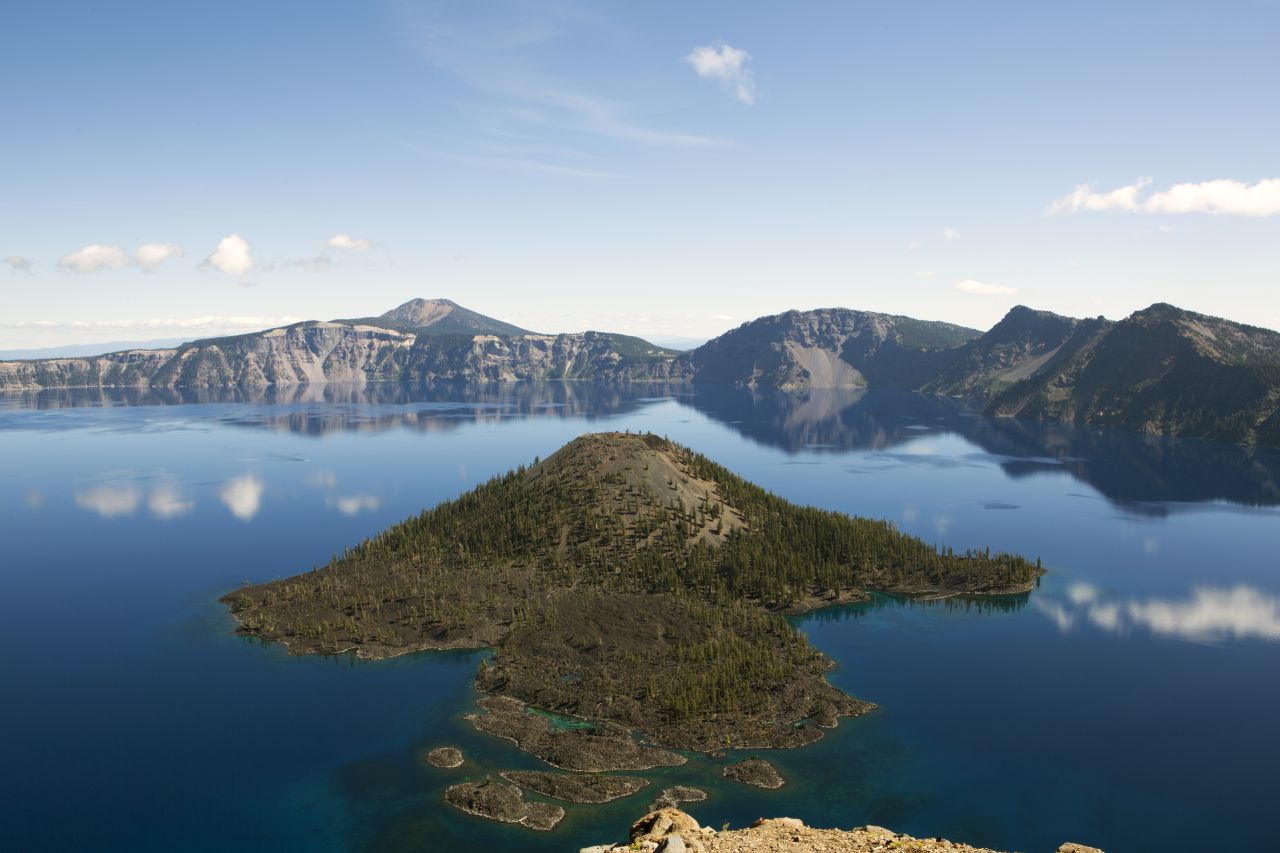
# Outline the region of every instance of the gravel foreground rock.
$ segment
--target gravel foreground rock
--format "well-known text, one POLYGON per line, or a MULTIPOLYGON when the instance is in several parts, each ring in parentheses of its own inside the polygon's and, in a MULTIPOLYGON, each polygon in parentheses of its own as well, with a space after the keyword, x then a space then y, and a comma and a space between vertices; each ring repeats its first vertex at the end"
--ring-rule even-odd
MULTIPOLYGON (((582 848, 580 853, 606 853, 625 850, 652 853, 770 853, 777 851, 828 853, 951 853, 998 853, 991 850, 938 839, 918 839, 875 826, 869 826, 847 830, 809 828, 796 818, 759 819, 749 828, 719 832, 699 825, 693 817, 677 809, 665 808, 647 814, 633 825, 627 842, 582 848)), ((1058 853, 1103 853, 1097 848, 1067 842, 1058 848, 1058 853)))

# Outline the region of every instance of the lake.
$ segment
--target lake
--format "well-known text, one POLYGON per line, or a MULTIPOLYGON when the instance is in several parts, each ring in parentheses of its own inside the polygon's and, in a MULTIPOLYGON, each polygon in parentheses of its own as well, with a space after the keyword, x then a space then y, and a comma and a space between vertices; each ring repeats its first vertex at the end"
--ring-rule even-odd
POLYGON ((756 393, 730 389, 544 383, 503 386, 325 386, 218 393, 69 391, 0 398, 0 568, 5 618, 0 620, 5 848, 12 850, 568 850, 619 839, 663 786, 692 783, 712 796, 687 808, 704 824, 741 826, 759 816, 792 815, 818 826, 885 825, 895 830, 1005 849, 1049 852, 1068 839, 1110 850, 1274 849, 1280 821, 1274 802, 1280 744, 1280 453, 1066 426, 983 419, 954 400, 891 392, 756 393), (790 782, 778 792, 745 788, 718 775, 735 754, 644 774, 654 781, 643 793, 603 806, 575 805, 551 834, 485 822, 442 805, 443 788, 456 781, 539 764, 507 743, 475 733, 461 717, 475 706, 471 679, 485 652, 424 653, 380 662, 288 656, 281 647, 240 638, 217 596, 243 583, 296 574, 386 526, 591 431, 629 429, 665 434, 792 501, 886 519, 934 543, 1025 552, 1051 570, 1028 597, 918 603, 885 597, 796 619, 811 641, 839 664, 830 680, 880 708, 803 749, 766 753, 790 782), (437 770, 419 758, 426 747, 457 744, 469 759, 461 770, 437 770))

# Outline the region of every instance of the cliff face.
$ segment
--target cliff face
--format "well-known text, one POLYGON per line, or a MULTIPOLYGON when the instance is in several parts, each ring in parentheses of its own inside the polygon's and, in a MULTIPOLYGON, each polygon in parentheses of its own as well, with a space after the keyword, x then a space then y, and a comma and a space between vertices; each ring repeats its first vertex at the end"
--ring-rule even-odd
POLYGON ((259 333, 194 342, 175 349, 116 353, 90 358, 0 362, 0 391, 107 386, 169 388, 253 387, 369 380, 426 380, 513 381, 536 379, 664 380, 686 378, 687 368, 673 358, 676 354, 635 338, 593 332, 557 335, 422 335, 364 324, 309 322, 259 333))

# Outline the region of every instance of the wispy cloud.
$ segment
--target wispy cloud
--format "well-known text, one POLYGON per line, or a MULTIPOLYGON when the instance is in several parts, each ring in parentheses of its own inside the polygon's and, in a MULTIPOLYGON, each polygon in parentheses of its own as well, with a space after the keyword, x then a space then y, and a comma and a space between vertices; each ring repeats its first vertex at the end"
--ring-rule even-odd
POLYGON ((1204 182, 1176 184, 1166 190, 1143 194, 1152 184, 1151 178, 1140 178, 1132 184, 1107 191, 1098 191, 1090 184, 1081 184, 1071 192, 1054 201, 1046 211, 1050 216, 1083 212, 1118 211, 1163 214, 1199 213, 1253 217, 1280 215, 1280 179, 1265 179, 1251 185, 1235 180, 1213 180, 1204 182))
POLYGON ((960 231, 953 227, 947 227, 942 230, 942 235, 945 240, 950 241, 957 240, 960 236, 960 231))
POLYGON ((10 267, 11 272, 31 273, 33 265, 30 260, 22 256, 11 255, 4 258, 3 262, 10 267))
POLYGON ((714 42, 707 45, 696 47, 685 57, 685 61, 692 67, 699 77, 706 79, 717 81, 725 91, 731 92, 739 101, 749 105, 754 104, 755 94, 755 84, 753 72, 745 65, 751 59, 751 55, 746 51, 721 42, 714 42))
POLYGON ((369 250, 373 244, 370 240, 362 238, 354 238, 344 233, 339 233, 329 238, 326 242, 326 248, 331 248, 362 252, 369 250))
MULTIPOLYGON (((488 103, 469 107, 468 111, 486 116, 477 129, 486 136, 507 136, 507 127, 518 127, 522 136, 568 132, 651 146, 702 147, 724 144, 722 139, 653 126, 644 121, 645 110, 632 103, 591 92, 549 70, 558 59, 557 43, 572 38, 588 25, 589 16, 561 14, 554 9, 540 10, 541 18, 487 26, 469 22, 463 26, 444 19, 438 8, 429 13, 417 9, 407 12, 406 24, 413 46, 428 64, 488 98, 488 103)), ((477 158, 470 162, 504 168, 523 167, 551 173, 579 174, 581 169, 542 161, 520 163, 521 158, 477 158)), ((463 156, 475 156, 469 146, 463 156)))
POLYGON ((964 293, 975 295, 1013 295, 1018 292, 1016 288, 1004 285, 969 279, 957 282, 954 286, 954 289, 964 293))

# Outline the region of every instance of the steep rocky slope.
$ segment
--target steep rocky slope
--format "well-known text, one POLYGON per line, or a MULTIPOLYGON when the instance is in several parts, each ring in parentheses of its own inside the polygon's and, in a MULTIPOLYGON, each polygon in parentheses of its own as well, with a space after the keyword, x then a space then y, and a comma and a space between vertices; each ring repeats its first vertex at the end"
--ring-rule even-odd
POLYGON ((790 389, 804 387, 856 387, 870 385, 868 374, 883 376, 891 371, 904 374, 902 380, 910 385, 917 373, 923 382, 931 352, 946 350, 979 336, 981 332, 946 323, 921 321, 906 317, 842 309, 824 309, 803 312, 797 311, 756 319, 709 342, 686 355, 698 382, 790 389))
POLYGON ((1168 305, 1158 304, 1105 327, 1056 360, 995 394, 988 408, 989 414, 1091 423, 1153 434, 1174 434, 1241 443, 1280 444, 1280 333, 1190 312, 1168 305))

